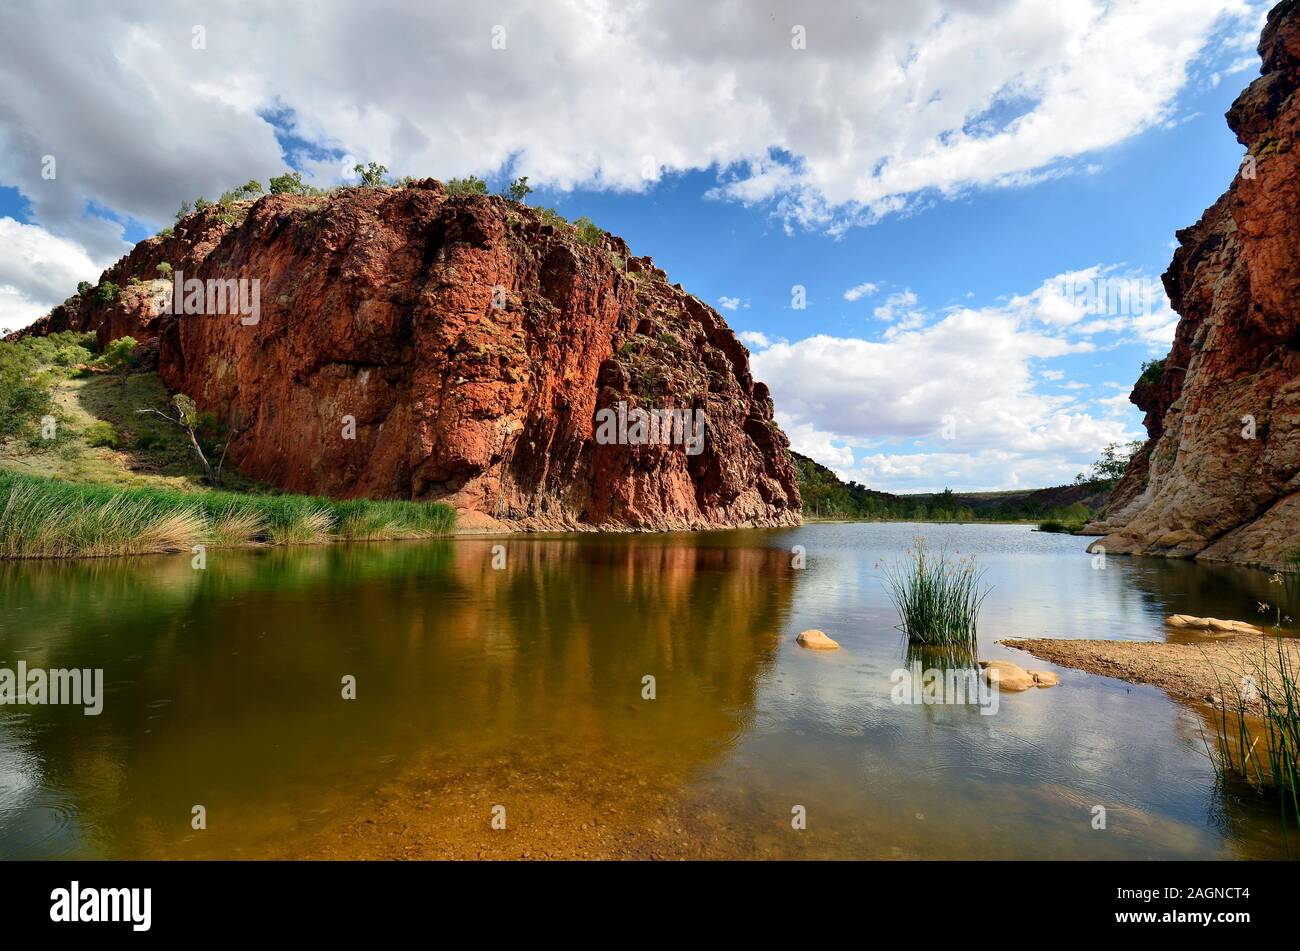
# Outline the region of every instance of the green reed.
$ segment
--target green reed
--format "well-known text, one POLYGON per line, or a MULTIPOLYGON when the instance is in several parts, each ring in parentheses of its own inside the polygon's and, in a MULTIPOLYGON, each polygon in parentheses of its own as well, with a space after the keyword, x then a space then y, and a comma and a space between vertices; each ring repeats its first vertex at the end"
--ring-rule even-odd
POLYGON ((981 584, 984 572, 977 567, 973 557, 957 560, 951 559, 943 552, 928 551, 923 541, 918 540, 910 551, 905 562, 885 569, 886 586, 902 622, 899 627, 913 644, 975 647, 979 611, 988 592, 981 584))

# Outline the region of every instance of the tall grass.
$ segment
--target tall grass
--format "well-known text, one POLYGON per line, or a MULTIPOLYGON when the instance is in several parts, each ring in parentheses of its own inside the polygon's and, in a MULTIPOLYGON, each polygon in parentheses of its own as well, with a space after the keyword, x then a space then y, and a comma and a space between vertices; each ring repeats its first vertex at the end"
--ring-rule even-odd
POLYGON ((978 616, 988 591, 980 588, 983 572, 975 564, 973 557, 957 560, 950 559, 944 552, 934 553, 928 551, 923 540, 918 540, 909 552, 906 563, 885 569, 886 586, 902 621, 899 627, 907 636, 910 643, 935 646, 955 646, 975 648, 978 616))
POLYGON ((185 492, 163 489, 82 485, 0 471, 0 558, 50 558, 132 554, 186 550, 195 545, 310 544, 341 540, 416 538, 448 535, 455 524, 455 511, 442 503, 355 500, 341 501, 308 496, 242 494, 227 492, 185 492))
POLYGON ((1284 640, 1276 637, 1273 652, 1265 642, 1262 657, 1255 665, 1249 681, 1245 680, 1229 694, 1220 680, 1217 702, 1212 710, 1217 744, 1211 755, 1219 778, 1247 783, 1258 792, 1276 800, 1281 810, 1285 831, 1288 820, 1300 822, 1300 669, 1284 648, 1284 640), (1251 699, 1258 700, 1259 714, 1253 715, 1251 699))

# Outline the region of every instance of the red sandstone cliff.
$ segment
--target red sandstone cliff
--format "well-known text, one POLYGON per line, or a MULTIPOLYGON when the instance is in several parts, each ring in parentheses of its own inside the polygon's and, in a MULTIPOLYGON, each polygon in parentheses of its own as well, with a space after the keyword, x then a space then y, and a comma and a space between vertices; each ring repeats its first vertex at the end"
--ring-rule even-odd
POLYGON ((1178 232, 1179 247, 1163 280, 1174 309, 1181 315, 1173 345, 1158 379, 1138 383, 1130 399, 1145 411, 1149 441, 1118 485, 1104 517, 1089 528, 1108 550, 1278 566, 1300 550, 1300 148, 1300 1, 1286 0, 1271 11, 1261 39, 1262 75, 1241 94, 1227 114, 1228 124, 1249 152, 1241 171, 1223 196, 1191 227, 1178 232))
POLYGON ((75 297, 30 330, 94 329, 102 342, 125 334, 156 342, 159 374, 169 390, 185 392, 222 420, 246 427, 231 446, 230 457, 243 473, 288 490, 336 496, 444 500, 473 515, 466 522, 535 530, 591 528, 689 529, 725 526, 798 524, 800 507, 796 476, 765 385, 751 379, 747 352, 717 312, 673 284, 646 258, 634 258, 619 237, 587 233, 502 197, 448 194, 437 181, 423 180, 401 188, 346 188, 324 197, 277 196, 189 215, 168 236, 145 240, 103 276, 123 289, 111 305, 75 297), (596 411, 621 401, 633 406, 703 410, 704 451, 689 456, 682 445, 604 445, 595 440, 596 411), (156 269, 164 261, 188 278, 260 280, 260 320, 246 327, 237 315, 172 316, 159 303, 171 294, 156 269), (345 417, 355 418, 355 439, 344 438, 345 417))

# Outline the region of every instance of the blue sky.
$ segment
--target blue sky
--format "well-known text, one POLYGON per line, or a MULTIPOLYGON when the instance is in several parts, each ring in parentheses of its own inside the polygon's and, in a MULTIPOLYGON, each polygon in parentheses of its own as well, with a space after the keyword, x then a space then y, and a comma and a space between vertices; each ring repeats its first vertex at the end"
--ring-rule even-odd
POLYGON ((850 478, 893 491, 1012 488, 1067 482, 1108 443, 1140 436, 1140 415, 1125 399, 1143 361, 1165 355, 1175 319, 1157 286, 1178 228, 1192 224, 1234 177, 1243 156, 1222 115, 1259 66, 1253 50, 1265 5, 1241 0, 991 1, 979 17, 941 0, 870 4, 775 4, 769 17, 683 5, 656 20, 625 15, 619 4, 554 4, 543 19, 527 4, 506 3, 485 20, 456 8, 401 3, 389 20, 359 20, 343 3, 274 23, 223 3, 157 11, 143 3, 85 18, 71 4, 18 4, 0 43, 0 238, 0 326, 25 324, 168 220, 180 201, 295 166, 316 184, 336 184, 351 161, 381 161, 396 175, 483 175, 495 186, 522 172, 539 188, 529 202, 592 218, 721 312, 751 348, 756 376, 770 384, 791 443, 850 478), (1146 312, 1061 310, 1061 276, 1071 288, 1108 279, 1155 292, 1146 312), (32 48, 48 33, 91 50, 77 62, 32 48), (37 174, 45 154, 59 159, 56 181, 37 174), (805 288, 806 308, 791 306, 794 286, 805 288))
MULTIPOLYGON (((1245 152, 1222 119, 1243 80, 1218 83, 1200 82, 1179 97, 1176 121, 1089 156, 1091 168, 1024 188, 981 190, 948 202, 939 198, 922 211, 835 236, 801 231, 787 234, 780 220, 751 207, 704 198, 717 183, 713 173, 692 173, 673 177, 643 195, 540 192, 533 201, 553 206, 570 217, 583 213, 627 239, 634 252, 650 253, 671 277, 717 308, 730 297, 740 305, 723 311, 734 330, 793 340, 817 334, 878 340, 887 328, 872 313, 888 294, 911 290, 922 307, 936 312, 954 306, 997 306, 1015 294, 1031 292, 1050 276, 1107 264, 1157 279, 1170 263, 1176 230, 1193 224, 1234 178, 1245 152), (808 309, 791 310, 791 288, 796 283, 807 287, 808 309), (879 285, 877 293, 848 301, 844 292, 867 281, 879 285)), ((1116 394, 1127 395, 1144 362, 1167 354, 1167 337, 1144 340, 1120 333, 1101 335, 1098 352, 1074 354, 1043 362, 1044 368, 1064 372, 1063 380, 1043 382, 1045 390, 1111 400, 1111 406, 1093 403, 1093 411, 1110 416, 1116 394)), ((870 452, 942 452, 942 442, 886 439, 870 452)), ((949 481, 870 479, 872 486, 919 490, 945 487, 949 481)), ((1142 438, 1141 413, 1124 399, 1119 417, 1128 435, 1142 438)), ((953 488, 1013 488, 1014 482, 966 481, 954 476, 953 488)), ((859 467, 840 458, 834 468, 851 476, 859 467)), ((1073 456, 1082 469, 1091 457, 1085 453, 1073 456)))

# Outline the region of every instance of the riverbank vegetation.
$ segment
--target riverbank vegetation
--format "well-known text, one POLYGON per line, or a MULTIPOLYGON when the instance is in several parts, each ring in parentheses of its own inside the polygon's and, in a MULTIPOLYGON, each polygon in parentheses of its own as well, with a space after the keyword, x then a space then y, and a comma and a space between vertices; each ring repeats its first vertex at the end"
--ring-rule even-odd
POLYGON ((1259 612, 1274 614, 1273 637, 1264 641, 1250 671, 1237 679, 1221 680, 1212 706, 1215 743, 1210 755, 1221 781, 1245 783, 1261 794, 1276 800, 1283 815, 1285 831, 1288 822, 1300 823, 1300 665, 1282 637, 1283 625, 1295 623, 1290 613, 1300 601, 1300 575, 1295 570, 1275 573, 1270 580, 1279 587, 1275 603, 1259 602, 1259 612))
POLYGON ((214 491, 187 492, 160 488, 130 488, 76 484, 0 471, 0 558, 60 558, 184 551, 200 546, 313 544, 342 541, 439 537, 450 533, 455 523, 455 511, 445 504, 397 501, 341 500, 296 495, 264 495, 214 491))
POLYGON ((1284 649, 1280 639, 1271 646, 1266 643, 1252 673, 1235 682, 1222 683, 1211 714, 1216 738, 1211 756, 1221 780, 1245 784, 1275 801, 1289 823, 1300 823, 1300 667, 1284 649), (1252 699, 1257 702, 1261 712, 1258 718, 1250 716, 1248 708, 1252 699))
POLYGON ((1057 517, 1048 519, 1039 523, 1038 530, 1043 532, 1054 533, 1075 534, 1082 530, 1088 519, 1088 514, 1086 511, 1075 517, 1076 513, 1071 512, 1063 513, 1057 517))

